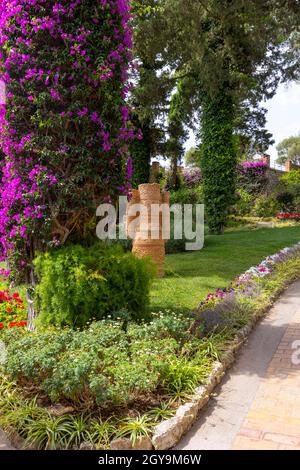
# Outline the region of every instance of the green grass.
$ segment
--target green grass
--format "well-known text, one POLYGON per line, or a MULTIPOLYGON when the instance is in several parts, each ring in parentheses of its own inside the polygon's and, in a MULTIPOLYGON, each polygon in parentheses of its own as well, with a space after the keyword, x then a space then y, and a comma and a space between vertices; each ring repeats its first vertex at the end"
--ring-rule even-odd
POLYGON ((218 288, 224 288, 236 277, 252 266, 259 263, 263 258, 276 252, 284 247, 292 245, 300 240, 300 225, 292 227, 272 228, 243 231, 228 232, 221 236, 206 236, 204 248, 200 251, 172 255, 168 255, 166 261, 166 278, 154 280, 151 293, 151 310, 171 309, 175 311, 184 311, 195 308, 207 293, 218 288))

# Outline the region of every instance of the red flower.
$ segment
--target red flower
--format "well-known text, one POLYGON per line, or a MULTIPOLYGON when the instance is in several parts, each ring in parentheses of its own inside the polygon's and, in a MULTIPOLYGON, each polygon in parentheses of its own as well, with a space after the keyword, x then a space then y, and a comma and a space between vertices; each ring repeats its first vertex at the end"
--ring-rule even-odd
POLYGON ((9 313, 12 312, 12 308, 10 307, 8 307, 4 310, 9 313))

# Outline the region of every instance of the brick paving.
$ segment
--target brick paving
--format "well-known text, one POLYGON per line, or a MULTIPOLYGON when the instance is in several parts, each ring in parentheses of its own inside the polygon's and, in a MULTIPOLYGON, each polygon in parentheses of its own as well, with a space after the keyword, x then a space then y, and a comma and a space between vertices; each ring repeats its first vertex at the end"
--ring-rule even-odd
MULTIPOLYGON (((292 354, 296 352, 296 346, 300 351, 300 308, 293 318, 292 322, 287 328, 266 372, 265 376, 262 380, 255 397, 241 428, 238 433, 232 445, 232 449, 263 449, 300 450, 300 365, 292 362, 292 354)), ((300 354, 295 354, 296 363, 300 361, 300 354)))

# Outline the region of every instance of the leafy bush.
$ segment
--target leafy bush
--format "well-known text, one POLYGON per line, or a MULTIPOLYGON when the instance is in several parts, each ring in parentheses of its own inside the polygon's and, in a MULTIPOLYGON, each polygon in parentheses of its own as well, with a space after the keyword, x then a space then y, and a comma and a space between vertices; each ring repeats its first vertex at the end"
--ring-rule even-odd
POLYGON ((234 211, 237 215, 241 215, 241 216, 249 214, 251 211, 253 203, 253 197, 250 193, 245 190, 241 188, 237 193, 236 195, 237 197, 237 201, 234 206, 234 211))
POLYGON ((176 176, 174 181, 174 176, 172 170, 170 169, 166 169, 160 176, 160 183, 164 191, 170 191, 172 190, 177 191, 182 188, 183 184, 183 177, 181 173, 177 171, 176 176))
POLYGON ((283 192, 281 192, 276 195, 276 199, 279 204, 280 204, 280 208, 282 211, 291 210, 293 209, 294 197, 295 196, 291 193, 287 191, 283 192))
POLYGON ((6 330, 1 337, 7 348, 7 360, 4 366, 4 372, 8 377, 45 394, 55 403, 64 400, 74 403, 81 403, 86 409, 96 405, 103 407, 124 405, 142 394, 155 391, 160 384, 168 388, 167 374, 161 374, 165 364, 175 363, 177 357, 181 357, 182 344, 189 341, 188 329, 190 321, 182 316, 170 314, 155 316, 152 322, 142 325, 131 323, 127 333, 122 327, 122 322, 106 320, 92 323, 88 329, 75 331, 68 328, 62 329, 51 328, 34 334, 23 330, 6 330))
POLYGON ((191 188, 180 188, 180 189, 176 191, 172 191, 170 197, 170 204, 203 204, 204 200, 203 194, 203 190, 201 185, 191 188))
POLYGON ((198 186, 199 186, 200 183, 202 178, 200 168, 185 168, 183 172, 183 176, 184 184, 186 188, 192 188, 198 186))
POLYGON ((294 196, 299 197, 300 197, 300 171, 296 169, 284 174, 281 178, 281 180, 284 184, 287 190, 287 191, 291 192, 294 196))
POLYGON ((51 324, 58 325, 82 326, 92 318, 101 319, 115 311, 122 309, 127 309, 133 319, 142 319, 146 314, 149 297, 149 290, 152 273, 151 266, 144 260, 137 259, 130 253, 124 253, 120 246, 109 246, 100 243, 91 247, 87 248, 78 245, 74 245, 49 253, 39 255, 35 261, 36 271, 39 279, 39 283, 36 289, 36 303, 39 313, 39 321, 45 325, 51 324))
POLYGON ((277 215, 277 214, 280 210, 280 206, 278 202, 273 196, 269 196, 263 195, 259 197, 256 200, 253 210, 253 215, 257 216, 258 217, 273 217, 277 215))

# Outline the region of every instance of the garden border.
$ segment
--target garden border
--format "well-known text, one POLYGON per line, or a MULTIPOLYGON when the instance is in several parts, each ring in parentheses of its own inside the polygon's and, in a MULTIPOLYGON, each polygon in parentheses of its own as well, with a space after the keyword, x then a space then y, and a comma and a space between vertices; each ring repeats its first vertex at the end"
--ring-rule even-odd
MULTIPOLYGON (((254 327, 258 322, 272 307, 268 307, 256 312, 248 323, 238 331, 235 338, 224 354, 221 361, 216 361, 208 378, 207 383, 196 388, 190 400, 183 405, 179 406, 174 417, 164 420, 155 427, 152 437, 144 437, 139 440, 133 445, 129 438, 120 438, 112 440, 110 447, 113 450, 166 450, 175 446, 192 426, 199 416, 199 413, 209 401, 211 394, 215 388, 221 381, 227 371, 235 361, 236 354, 248 338, 254 327)), ((272 300, 276 301, 278 296, 272 300)))
MULTIPOLYGON (((222 360, 215 362, 209 375, 206 384, 197 387, 192 395, 190 400, 177 408, 175 415, 171 418, 164 420, 154 427, 154 431, 151 437, 143 437, 134 444, 127 438, 118 438, 111 441, 110 448, 113 450, 166 450, 175 446, 192 426, 199 417, 199 413, 209 401, 211 394, 215 388, 222 380, 226 372, 231 366, 235 362, 236 354, 244 344, 257 323, 269 312, 276 301, 282 293, 296 279, 292 278, 291 282, 286 282, 282 287, 271 299, 271 304, 254 312, 251 318, 247 324, 237 331, 236 335, 232 342, 222 356, 222 360)), ((254 269, 258 274, 260 266, 264 266, 266 260, 273 257, 269 256, 259 265, 255 268, 250 268, 245 274, 253 273, 254 269)), ((300 241, 292 247, 285 248, 272 256, 276 256, 280 253, 286 253, 290 249, 300 247, 300 241)), ((262 275, 269 274, 263 272, 262 275)))
MULTIPOLYGON (((259 321, 269 312, 276 301, 292 282, 299 278, 300 272, 285 281, 280 287, 270 298, 270 303, 255 311, 252 315, 247 324, 238 330, 234 338, 222 355, 221 360, 213 363, 212 370, 207 379, 206 383, 196 388, 189 400, 189 401, 178 407, 174 416, 161 422, 154 427, 151 436, 144 436, 137 439, 134 443, 128 438, 116 438, 110 441, 110 450, 166 450, 175 446, 191 427, 198 418, 200 412, 208 402, 213 391, 223 378, 226 372, 231 366, 235 362, 236 354, 248 338, 251 332, 259 321)), ((23 440, 14 433, 10 437, 10 441, 17 450, 22 448, 23 440)), ((95 449, 90 442, 82 442, 79 449, 82 450, 91 450, 95 449)), ((292 247, 283 249, 278 253, 288 254, 288 250, 292 248, 300 247, 300 241, 292 247)), ((251 273, 253 276, 253 269, 258 273, 260 266, 264 266, 265 260, 257 268, 251 268, 245 274, 251 273)), ((263 278, 269 272, 262 272, 263 278)), ((286 261, 290 260, 294 256, 290 256, 286 261)))

